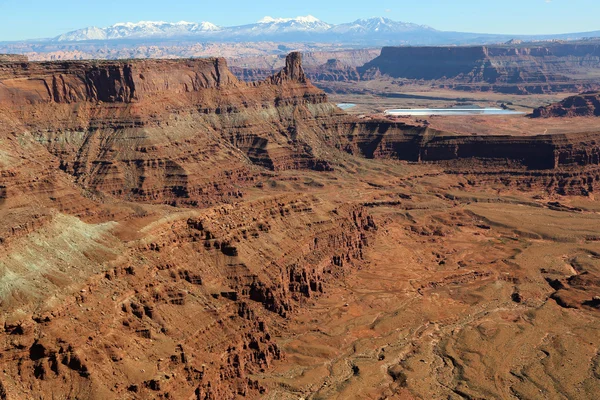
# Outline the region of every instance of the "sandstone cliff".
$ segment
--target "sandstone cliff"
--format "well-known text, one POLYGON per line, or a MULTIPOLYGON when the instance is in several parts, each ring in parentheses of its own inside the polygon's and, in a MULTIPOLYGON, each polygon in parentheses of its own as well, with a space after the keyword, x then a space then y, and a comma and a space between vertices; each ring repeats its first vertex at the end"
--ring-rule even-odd
POLYGON ((569 97, 558 103, 538 108, 532 113, 532 117, 537 118, 562 117, 593 116, 600 116, 600 92, 587 92, 576 96, 569 97))
POLYGON ((192 205, 215 199, 233 199, 241 195, 240 187, 251 184, 261 171, 253 166, 276 170, 295 168, 329 169, 328 163, 321 159, 322 128, 318 124, 319 118, 328 118, 340 111, 327 102, 324 94, 308 82, 303 71, 299 53, 292 53, 282 71, 265 81, 248 84, 239 81, 229 72, 224 59, 164 61, 33 63, 0 65, 0 103, 7 113, 32 128, 37 140, 60 159, 60 168, 75 177, 77 182, 88 189, 118 197, 166 203, 181 202, 192 205), (225 171, 210 167, 215 156, 227 160, 229 168, 225 171), (168 138, 158 134, 167 128, 171 133, 168 138))
POLYGON ((374 120, 367 122, 350 122, 343 124, 340 130, 341 141, 336 146, 352 154, 359 154, 367 158, 394 159, 416 162, 432 162, 441 165, 450 173, 478 176, 473 181, 499 180, 505 182, 509 185, 528 185, 563 194, 587 195, 600 189, 600 147, 598 143, 599 132, 545 135, 538 135, 525 137, 496 135, 484 136, 463 135, 440 131, 423 126, 374 120))
POLYGON ((0 79, 3 83, 0 93, 0 102, 10 104, 20 101, 31 103, 67 103, 88 102, 128 103, 158 95, 179 94, 197 92, 201 90, 235 85, 237 81, 230 73, 223 59, 208 60, 109 62, 78 62, 14 64, 8 63, 0 65, 0 79))

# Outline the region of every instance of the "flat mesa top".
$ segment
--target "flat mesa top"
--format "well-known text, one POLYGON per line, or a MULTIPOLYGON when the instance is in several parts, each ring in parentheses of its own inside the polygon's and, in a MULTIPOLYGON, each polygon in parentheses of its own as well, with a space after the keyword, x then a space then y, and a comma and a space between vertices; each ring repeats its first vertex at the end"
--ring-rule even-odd
POLYGON ((469 115, 474 114, 497 115, 524 115, 524 112, 494 108, 449 108, 445 109, 391 109, 384 112, 387 115, 469 115))

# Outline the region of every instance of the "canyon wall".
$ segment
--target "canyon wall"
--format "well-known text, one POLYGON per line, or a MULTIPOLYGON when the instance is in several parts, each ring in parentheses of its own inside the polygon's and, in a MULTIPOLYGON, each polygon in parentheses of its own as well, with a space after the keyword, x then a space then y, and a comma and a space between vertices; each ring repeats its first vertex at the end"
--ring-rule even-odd
POLYGON ((536 46, 484 46, 462 47, 386 47, 382 49, 381 55, 358 69, 363 79, 372 79, 382 75, 400 79, 440 81, 441 85, 461 90, 493 90, 518 93, 538 93, 546 91, 578 88, 583 89, 597 86, 593 79, 600 72, 600 59, 598 52, 600 44, 551 44, 536 46))
POLYGON ((366 74, 374 71, 396 78, 435 80, 444 79, 456 79, 464 83, 539 83, 563 80, 568 77, 575 77, 600 68, 600 56, 597 55, 600 45, 555 44, 547 47, 497 47, 485 46, 463 47, 384 47, 380 56, 360 68, 361 73, 366 74))
POLYGON ((111 62, 76 62, 15 64, 8 62, 0 64, 0 79, 2 83, 0 90, 0 102, 9 105, 19 101, 31 104, 54 102, 59 103, 92 102, 127 103, 158 95, 174 95, 201 91, 199 90, 235 85, 237 81, 230 73, 223 59, 208 60, 111 62))
POLYGON ((586 195, 600 189, 600 132, 525 136, 494 135, 484 136, 463 135, 440 131, 423 126, 385 121, 372 120, 365 122, 349 122, 341 125, 340 132, 341 140, 335 145, 344 151, 369 158, 384 159, 392 159, 423 163, 434 163, 443 167, 447 173, 471 176, 473 182, 499 182, 524 188, 533 187, 562 194, 586 195))
POLYGON ((345 133, 345 141, 341 148, 349 152, 362 155, 368 158, 388 158, 418 162, 435 162, 453 160, 483 159, 494 160, 510 160, 531 169, 540 170, 573 166, 600 165, 600 147, 594 142, 600 132, 595 133, 540 135, 526 137, 522 136, 497 135, 483 136, 462 135, 439 131, 427 127, 401 123, 395 123, 384 120, 373 120, 368 122, 352 122, 344 125, 341 131, 345 133))

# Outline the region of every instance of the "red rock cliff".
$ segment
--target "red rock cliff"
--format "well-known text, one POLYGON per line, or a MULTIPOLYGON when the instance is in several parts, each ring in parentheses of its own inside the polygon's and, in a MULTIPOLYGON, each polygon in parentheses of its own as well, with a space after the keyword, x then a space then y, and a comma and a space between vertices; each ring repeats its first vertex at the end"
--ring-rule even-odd
POLYGON ((241 186, 251 185, 256 175, 262 173, 253 166, 275 170, 301 168, 320 170, 332 168, 321 156, 323 131, 317 120, 335 115, 339 110, 328 103, 325 95, 307 80, 302 67, 300 53, 291 53, 282 72, 264 81, 248 84, 239 81, 230 73, 224 59, 192 60, 139 60, 124 62, 0 63, 0 104, 6 117, 22 122, 20 129, 32 129, 49 151, 60 159, 60 167, 88 189, 119 197, 155 202, 198 204, 217 199, 233 199, 242 194, 241 186), (212 160, 216 158, 227 160, 228 170, 214 168, 212 160))
POLYGON ((59 103, 92 102, 118 102, 127 103, 159 95, 176 94, 199 91, 203 89, 234 86, 238 83, 236 78, 230 73, 224 59, 198 60, 169 61, 143 60, 127 62, 86 62, 32 63, 22 64, 6 63, 0 65, 0 79, 4 83, 0 88, 0 102, 14 102, 25 101, 32 103, 54 102, 59 103))
POLYGON ((538 108, 532 114, 533 118, 565 117, 592 116, 600 117, 600 92, 588 92, 578 95, 569 97, 557 103, 551 105, 538 108))

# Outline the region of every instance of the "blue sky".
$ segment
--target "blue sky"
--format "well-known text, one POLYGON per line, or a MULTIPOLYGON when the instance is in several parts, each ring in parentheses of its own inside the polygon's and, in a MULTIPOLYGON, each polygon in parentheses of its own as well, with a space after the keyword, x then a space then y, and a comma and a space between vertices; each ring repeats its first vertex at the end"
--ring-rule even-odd
POLYGON ((220 25, 236 25, 254 22, 267 15, 274 17, 291 17, 310 14, 329 23, 349 22, 362 17, 385 16, 395 20, 425 24, 441 30, 489 33, 513 33, 530 34, 578 32, 600 30, 600 0, 380 0, 267 0, 209 0, 98 0, 0 0, 0 41, 47 37, 52 37, 65 32, 92 25, 103 27, 119 22, 136 22, 141 20, 190 21, 194 22, 207 21, 220 25))

